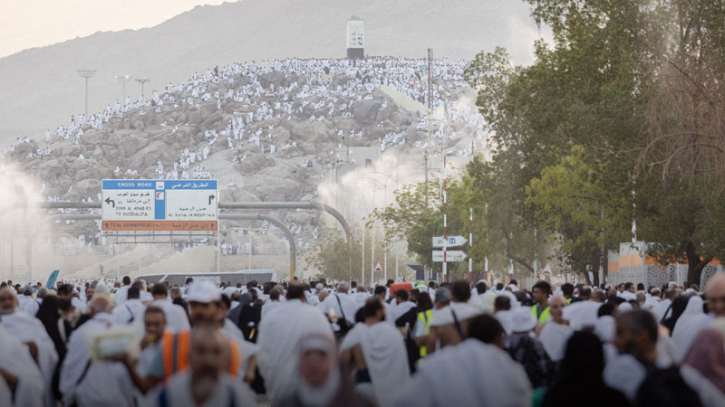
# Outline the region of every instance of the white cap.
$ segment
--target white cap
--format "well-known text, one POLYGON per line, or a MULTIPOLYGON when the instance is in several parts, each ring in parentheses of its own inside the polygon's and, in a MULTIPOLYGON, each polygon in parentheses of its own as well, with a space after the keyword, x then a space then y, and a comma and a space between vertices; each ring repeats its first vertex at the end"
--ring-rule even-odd
POLYGON ((581 301, 568 304, 563 311, 563 318, 569 321, 573 330, 580 330, 586 327, 596 327, 598 320, 598 311, 601 305, 602 304, 590 301, 581 301))
POLYGON ((614 340, 616 328, 616 323, 614 317, 608 315, 604 315, 599 317, 596 324, 594 332, 600 339, 604 343, 610 343, 614 340))
POLYGON ((96 284, 95 289, 95 294, 110 294, 110 290, 106 284, 102 281, 101 281, 96 284))
POLYGON ((188 302, 207 303, 217 302, 221 300, 221 293, 218 287, 207 281, 202 281, 198 282, 195 282, 190 285, 186 291, 186 299, 188 302))
POLYGON ((512 311, 511 318, 511 328, 512 332, 516 333, 520 333, 529 332, 535 328, 537 324, 536 318, 532 315, 530 307, 520 307, 512 311))
POLYGON ((334 339, 328 336, 320 334, 312 334, 305 337, 300 340, 300 349, 301 353, 311 350, 318 350, 322 351, 326 353, 330 353, 335 352, 335 344, 334 339))

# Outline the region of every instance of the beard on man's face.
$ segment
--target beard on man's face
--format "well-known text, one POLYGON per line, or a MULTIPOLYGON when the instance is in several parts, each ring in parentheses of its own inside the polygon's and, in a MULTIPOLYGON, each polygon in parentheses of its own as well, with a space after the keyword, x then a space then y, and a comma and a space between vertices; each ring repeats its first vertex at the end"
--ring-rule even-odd
POLYGON ((191 385, 193 394, 204 398, 208 398, 217 386, 219 378, 219 373, 217 368, 212 366, 201 366, 193 371, 191 385))

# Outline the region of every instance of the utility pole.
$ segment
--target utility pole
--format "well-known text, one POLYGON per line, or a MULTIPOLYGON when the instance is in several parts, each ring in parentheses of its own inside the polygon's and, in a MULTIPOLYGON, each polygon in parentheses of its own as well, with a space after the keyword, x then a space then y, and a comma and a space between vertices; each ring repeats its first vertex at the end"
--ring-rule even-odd
MULTIPOLYGON (((444 241, 447 242, 447 188, 446 169, 446 165, 447 159, 444 149, 443 154, 443 190, 442 194, 443 200, 443 233, 444 241)), ((443 246, 443 255, 442 272, 445 283, 449 281, 447 273, 447 244, 443 246)))
POLYGON ((472 206, 469 209, 469 237, 468 241, 469 247, 469 258, 468 271, 469 277, 468 275, 469 284, 472 283, 472 266, 473 262, 472 255, 472 233, 473 219, 473 215, 472 206))
POLYGON ((141 94, 142 100, 144 97, 144 85, 145 83, 150 81, 150 79, 142 78, 139 78, 135 79, 136 82, 141 84, 141 94))
POLYGON ((89 78, 93 77, 96 71, 97 70, 82 69, 77 70, 77 71, 81 77, 85 79, 85 114, 86 120, 88 117, 88 84, 89 78))
POLYGON ((428 120, 428 140, 424 154, 425 170, 425 191, 426 195, 425 197, 426 209, 428 206, 428 172, 429 148, 431 141, 431 123, 433 114, 432 107, 433 109, 432 73, 432 48, 428 48, 428 68, 427 66, 428 72, 427 78, 428 80, 428 107, 429 111, 428 120))
POLYGON ((388 247, 387 243, 384 242, 383 251, 384 249, 384 280, 387 284, 387 274, 388 270, 387 265, 387 255, 388 247))
POLYGON ((371 255, 371 286, 375 287, 374 286, 373 283, 375 279, 374 272, 375 274, 375 222, 373 222, 372 229, 372 234, 371 255))
POLYGON ((363 221, 362 234, 362 259, 361 263, 362 265, 361 276, 361 284, 364 288, 365 282, 365 242, 366 226, 363 221))
POLYGON ((115 77, 122 85, 122 92, 123 92, 122 96, 122 100, 121 104, 124 105, 126 97, 126 84, 130 79, 130 75, 126 74, 127 75, 116 75, 115 77))

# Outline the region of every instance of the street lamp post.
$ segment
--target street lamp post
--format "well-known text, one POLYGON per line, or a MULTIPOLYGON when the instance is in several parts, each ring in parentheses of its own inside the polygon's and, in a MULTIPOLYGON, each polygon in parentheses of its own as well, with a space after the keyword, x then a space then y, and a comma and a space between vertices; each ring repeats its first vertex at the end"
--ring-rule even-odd
POLYGON ((81 77, 85 79, 85 114, 86 120, 88 117, 88 82, 89 78, 93 77, 96 71, 97 70, 83 69, 82 69, 77 70, 77 71, 81 77))
POLYGON ((124 75, 116 75, 115 77, 122 85, 122 93, 123 91, 122 97, 122 101, 125 101, 126 97, 126 83, 131 79, 130 75, 126 74, 124 75))
MULTIPOLYGON (((395 177, 382 172, 373 171, 369 171, 365 174, 377 174, 382 175, 388 179, 383 183, 384 199, 384 206, 387 206, 387 184, 392 181, 394 181, 397 189, 399 185, 399 178, 397 173, 395 177)), ((397 283, 399 276, 399 242, 396 235, 394 244, 395 248, 395 280, 397 283)), ((388 247, 386 245, 384 253, 384 278, 387 282, 387 251, 388 247)), ((382 183, 375 178, 367 176, 369 177, 362 177, 374 181, 378 186, 382 183)), ((418 175, 423 175, 423 173, 419 173, 417 174, 412 174, 402 180, 404 181, 418 175)), ((380 188, 374 188, 374 199, 373 206, 375 206, 375 192, 380 188)))
POLYGON ((365 285, 365 240, 366 228, 364 223, 363 222, 362 229, 362 261, 361 280, 361 284, 363 288, 365 285))
POLYGON ((136 82, 141 84, 141 94, 142 100, 144 97, 144 85, 145 83, 150 81, 150 79, 142 78, 139 78, 135 79, 136 82))

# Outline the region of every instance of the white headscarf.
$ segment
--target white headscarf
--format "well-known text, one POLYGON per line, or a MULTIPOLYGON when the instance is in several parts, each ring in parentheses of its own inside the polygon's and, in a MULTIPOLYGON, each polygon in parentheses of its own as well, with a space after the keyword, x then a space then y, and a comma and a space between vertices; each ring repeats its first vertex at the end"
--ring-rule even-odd
POLYGON ((507 336, 512 334, 512 328, 513 324, 512 320, 513 312, 512 310, 505 310, 497 312, 493 315, 501 324, 507 336))
POLYGON ((603 343, 610 343, 614 340, 616 328, 616 322, 613 316, 605 315, 598 318, 595 328, 594 332, 599 338, 603 343))
POLYGON ((571 329, 578 330, 588 326, 592 327, 596 326, 598 319, 598 311, 601 305, 602 304, 591 301, 577 301, 579 302, 574 302, 566 306, 563 310, 563 319, 570 321, 571 329))
POLYGON ((298 300, 289 300, 281 306, 269 312, 260 323, 258 342, 261 347, 261 352, 259 362, 260 371, 265 379, 268 392, 273 399, 282 399, 293 394, 298 386, 299 340, 314 333, 334 338, 333 332, 329 322, 323 313, 316 307, 312 307, 298 300))
POLYGON ((700 329, 707 325, 711 320, 708 316, 704 314, 702 297, 694 296, 689 299, 685 310, 676 323, 672 333, 672 338, 677 348, 676 358, 678 362, 682 360, 700 329))
POLYGON ((510 358, 509 354, 493 345, 483 343, 476 339, 469 339, 456 346, 447 347, 429 356, 409 383, 398 395, 391 405, 403 407, 464 406, 527 406, 531 404, 532 392, 529 380, 522 366, 510 358))
POLYGON ((544 348, 552 361, 557 362, 563 359, 567 342, 573 333, 573 330, 567 325, 559 324, 550 319, 543 327, 540 333, 539 338, 544 348))
MULTIPOLYGON (((339 392, 342 382, 341 373, 336 362, 334 367, 331 371, 328 380, 320 387, 311 387, 303 377, 299 378, 299 386, 297 394, 303 405, 311 407, 324 407, 328 406, 339 392)), ((336 351, 336 347, 333 340, 323 336, 316 335, 303 339, 300 343, 300 356, 309 350, 320 350, 337 359, 334 355, 336 351)))
POLYGON ((636 401, 637 392, 642 383, 645 379, 647 374, 645 368, 632 355, 624 354, 617 357, 606 365, 603 376, 605 383, 610 387, 619 391, 628 398, 630 402, 636 401))

